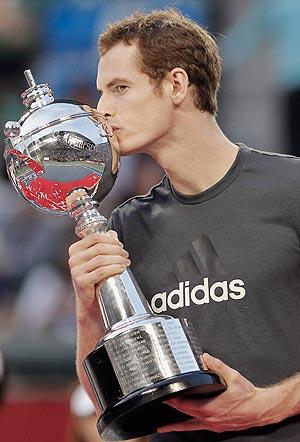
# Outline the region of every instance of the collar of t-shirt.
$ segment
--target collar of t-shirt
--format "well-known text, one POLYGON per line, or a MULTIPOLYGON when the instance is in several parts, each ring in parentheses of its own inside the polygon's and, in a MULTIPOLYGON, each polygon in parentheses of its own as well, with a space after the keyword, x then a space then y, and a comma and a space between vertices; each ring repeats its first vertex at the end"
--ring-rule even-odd
POLYGON ((166 176, 166 184, 169 188, 176 199, 180 202, 186 204, 196 204, 201 202, 206 201, 214 197, 225 190, 229 186, 233 183, 233 182, 238 176, 247 158, 251 151, 249 147, 241 143, 237 143, 239 149, 236 157, 232 165, 223 177, 214 185, 198 194, 192 195, 185 195, 176 191, 166 176))

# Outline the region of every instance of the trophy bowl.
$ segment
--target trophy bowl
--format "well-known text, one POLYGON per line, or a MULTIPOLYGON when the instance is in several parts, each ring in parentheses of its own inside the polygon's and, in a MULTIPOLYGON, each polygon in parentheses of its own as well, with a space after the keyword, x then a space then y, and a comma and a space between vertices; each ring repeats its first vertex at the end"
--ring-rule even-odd
POLYGON ((4 132, 6 136, 5 157, 9 177, 15 188, 24 198, 38 209, 55 214, 68 214, 66 198, 74 189, 83 188, 97 201, 101 201, 111 189, 117 176, 119 162, 117 153, 107 139, 112 134, 104 120, 100 121, 100 117, 96 118, 93 111, 87 112, 88 107, 80 103, 69 100, 54 100, 48 85, 35 85, 30 72, 26 71, 32 86, 22 94, 23 101, 28 110, 18 122, 11 122, 6 123, 4 132))
MULTIPOLYGON (((169 406, 164 401, 180 394, 192 394, 195 386, 198 397, 205 397, 220 393, 226 389, 224 381, 216 374, 204 369, 201 362, 202 349, 191 325, 188 320, 153 313, 132 273, 128 269, 118 276, 108 278, 96 292, 105 332, 93 351, 85 358, 84 367, 99 406, 103 411, 96 425, 103 440, 121 440, 135 438, 155 432, 159 426, 190 418, 169 406)), ((24 71, 30 87, 22 95, 23 101, 28 110, 18 122, 8 122, 5 126, 5 156, 8 174, 16 190, 31 204, 40 210, 57 215, 69 214, 78 221, 74 232, 81 238, 93 232, 105 232, 107 224, 106 220, 97 210, 98 203, 108 194, 114 183, 119 167, 118 151, 114 146, 112 133, 105 119, 78 102, 54 100, 48 84, 36 85, 30 71, 24 71)))

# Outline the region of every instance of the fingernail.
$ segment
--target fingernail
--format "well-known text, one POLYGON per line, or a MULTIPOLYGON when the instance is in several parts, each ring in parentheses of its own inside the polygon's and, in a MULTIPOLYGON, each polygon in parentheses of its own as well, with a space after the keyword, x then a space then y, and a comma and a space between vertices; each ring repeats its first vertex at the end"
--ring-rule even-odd
POLYGON ((202 366, 204 370, 209 370, 210 368, 211 358, 209 356, 205 355, 206 356, 202 357, 202 366))

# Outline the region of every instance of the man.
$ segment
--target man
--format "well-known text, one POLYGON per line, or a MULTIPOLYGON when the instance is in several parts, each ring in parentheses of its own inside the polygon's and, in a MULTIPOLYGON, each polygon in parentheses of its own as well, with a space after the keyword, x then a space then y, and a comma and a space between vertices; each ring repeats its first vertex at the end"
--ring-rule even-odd
POLYGON ((109 276, 120 274, 129 265, 154 311, 189 318, 193 322, 204 350, 204 362, 212 370, 224 376, 228 390, 217 397, 205 400, 180 398, 169 401, 169 405, 190 415, 190 420, 161 428, 149 439, 155 441, 298 441, 300 432, 300 409, 299 338, 300 327, 297 312, 299 305, 299 256, 300 198, 294 190, 300 182, 298 158, 262 152, 231 143, 222 132, 215 119, 217 109, 216 98, 220 77, 220 60, 215 42, 206 31, 174 10, 165 10, 144 15, 137 14, 112 25, 99 37, 100 59, 97 83, 101 96, 97 108, 111 126, 118 141, 121 156, 141 152, 151 155, 166 172, 166 177, 145 196, 133 198, 114 211, 110 220, 110 231, 106 234, 92 234, 70 247, 70 266, 76 292, 78 331, 78 371, 81 381, 89 388, 82 366, 82 360, 91 351, 103 333, 95 291, 109 276))

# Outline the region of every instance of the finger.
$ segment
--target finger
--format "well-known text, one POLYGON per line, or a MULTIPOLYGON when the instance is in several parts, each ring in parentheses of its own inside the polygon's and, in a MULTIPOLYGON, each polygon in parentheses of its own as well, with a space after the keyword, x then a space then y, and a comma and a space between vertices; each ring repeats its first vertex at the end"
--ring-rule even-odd
POLYGON ((197 419, 189 419, 187 420, 182 422, 166 425, 158 428, 157 431, 159 433, 164 433, 174 431, 192 431, 204 429, 201 425, 200 421, 197 419))
POLYGON ((186 431, 190 431, 207 430, 212 431, 215 433, 221 433, 226 431, 230 431, 243 430, 249 428, 249 426, 238 427, 231 422, 222 423, 218 422, 216 423, 212 423, 208 421, 203 422, 197 419, 191 419, 180 423, 172 424, 158 428, 157 431, 159 433, 164 433, 174 431, 180 432, 186 431))
POLYGON ((88 235, 84 238, 76 243, 79 244, 81 243, 84 247, 91 245, 98 243, 115 244, 121 245, 123 248, 123 244, 118 240, 118 236, 117 233, 111 230, 112 231, 106 232, 96 232, 88 235))
POLYGON ((102 256, 97 256, 82 263, 76 266, 74 266, 71 272, 72 273, 72 277, 76 279, 76 276, 92 272, 97 269, 101 267, 105 267, 109 265, 117 264, 121 265, 125 265, 126 267, 130 266, 131 262, 128 258, 118 255, 100 255, 102 256))
POLYGON ((112 236, 118 239, 118 233, 117 232, 113 230, 110 230, 106 232, 107 234, 112 236))
MULTIPOLYGON (((206 398, 201 397, 200 395, 187 396, 189 395, 177 397, 164 402, 168 404, 168 405, 182 412, 191 416, 199 418, 199 417, 203 418, 212 417, 216 410, 224 400, 224 395, 226 395, 226 390, 225 392, 217 396, 206 398)), ((197 389, 197 386, 193 391, 197 389)))
POLYGON ((74 251, 70 252, 69 265, 71 267, 80 263, 101 255, 119 255, 125 257, 129 256, 128 251, 124 250, 123 246, 120 242, 114 243, 110 243, 98 242, 88 247, 81 247, 74 251))
POLYGON ((102 283, 108 279, 109 277, 119 275, 123 273, 127 266, 124 265, 116 264, 112 264, 95 270, 92 272, 83 274, 76 279, 76 290, 84 293, 100 283, 102 283))
POLYGON ((113 235, 109 235, 106 233, 98 233, 98 232, 89 235, 82 239, 81 239, 70 246, 69 251, 69 255, 72 256, 78 252, 86 249, 100 243, 105 244, 109 244, 118 245, 122 247, 123 247, 123 244, 113 235))
POLYGON ((165 403, 179 411, 185 414, 195 417, 199 417, 201 410, 202 400, 198 398, 199 399, 186 399, 177 398, 166 401, 165 402, 165 403))
MULTIPOLYGON (((108 278, 122 274, 126 269, 127 266, 123 264, 113 264, 97 269, 93 272, 90 273, 95 280, 99 281, 102 285, 108 278)), ((94 283, 99 285, 99 282, 94 283)))
POLYGON ((202 354, 202 358, 206 367, 210 370, 218 374, 222 377, 224 378, 225 382, 227 382, 237 375, 238 372, 227 365, 222 361, 221 360, 214 357, 207 353, 202 354))
POLYGON ((204 359, 203 358, 203 354, 201 354, 200 357, 201 363, 203 370, 208 370, 208 366, 206 364, 204 359))
POLYGON ((97 244, 85 250, 77 252, 76 254, 71 256, 69 260, 69 265, 71 269, 77 266, 85 263, 95 258, 99 257, 99 265, 101 265, 100 262, 103 256, 108 256, 106 255, 115 256, 119 256, 124 258, 128 258, 129 256, 128 252, 118 245, 106 244, 100 243, 102 244, 97 244))

